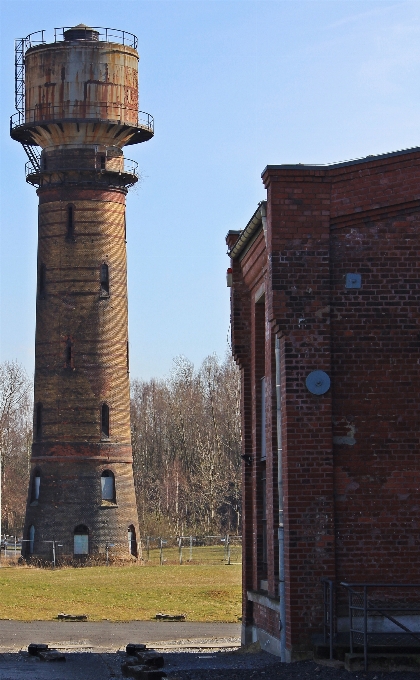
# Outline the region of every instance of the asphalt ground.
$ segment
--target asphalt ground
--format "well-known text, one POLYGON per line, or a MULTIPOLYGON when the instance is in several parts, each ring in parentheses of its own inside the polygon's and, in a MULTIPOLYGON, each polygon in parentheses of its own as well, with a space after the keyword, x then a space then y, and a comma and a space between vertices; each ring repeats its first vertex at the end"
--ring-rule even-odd
POLYGON ((406 671, 396 671, 389 673, 371 671, 350 673, 338 662, 317 662, 309 661, 283 665, 277 658, 263 651, 245 653, 238 649, 239 628, 238 624, 148 622, 116 623, 24 622, 0 621, 0 680, 118 680, 122 679, 121 664, 127 657, 124 651, 128 642, 145 642, 152 649, 154 641, 165 658, 165 669, 169 680, 348 680, 355 678, 370 680, 419 680, 420 674, 406 671), (27 654, 27 645, 31 642, 43 642, 59 648, 65 654, 66 662, 44 662, 27 654))

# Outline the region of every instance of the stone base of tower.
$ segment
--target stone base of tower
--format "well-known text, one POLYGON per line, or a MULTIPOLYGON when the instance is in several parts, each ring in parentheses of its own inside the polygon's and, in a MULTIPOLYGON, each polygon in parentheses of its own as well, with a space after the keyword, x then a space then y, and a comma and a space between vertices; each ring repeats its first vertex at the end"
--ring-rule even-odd
POLYGON ((80 456, 80 447, 76 447, 71 455, 58 459, 50 459, 46 456, 33 458, 24 533, 23 555, 27 558, 32 557, 52 561, 54 549, 57 562, 71 558, 83 560, 108 553, 113 556, 135 559, 138 555, 139 529, 132 466, 130 462, 121 462, 122 455, 110 457, 99 456, 90 458, 80 456))

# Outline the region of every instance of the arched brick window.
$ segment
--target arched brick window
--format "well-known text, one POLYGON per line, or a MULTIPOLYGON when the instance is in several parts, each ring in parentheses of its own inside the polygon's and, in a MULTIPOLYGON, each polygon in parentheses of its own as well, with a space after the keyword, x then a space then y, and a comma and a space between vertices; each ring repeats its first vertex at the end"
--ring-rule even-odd
POLYGON ((102 500, 110 501, 114 503, 116 499, 115 486, 115 478, 113 472, 109 470, 103 470, 101 477, 101 494, 102 500))
POLYGON ((128 528, 128 542, 129 554, 133 556, 137 557, 138 552, 137 551, 137 547, 136 534, 134 525, 130 525, 128 528))

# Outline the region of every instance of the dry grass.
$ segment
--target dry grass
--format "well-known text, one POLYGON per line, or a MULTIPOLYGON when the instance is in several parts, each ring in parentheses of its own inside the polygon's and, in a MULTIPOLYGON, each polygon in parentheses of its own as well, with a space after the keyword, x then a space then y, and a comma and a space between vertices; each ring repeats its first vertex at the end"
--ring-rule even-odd
POLYGON ((108 620, 113 621, 151 620, 159 612, 173 614, 186 613, 187 620, 237 622, 240 615, 241 586, 240 582, 241 566, 237 565, 143 566, 64 568, 55 570, 26 567, 0 567, 0 619, 9 619, 25 621, 55 619, 60 612, 75 614, 87 614, 90 621, 108 620))

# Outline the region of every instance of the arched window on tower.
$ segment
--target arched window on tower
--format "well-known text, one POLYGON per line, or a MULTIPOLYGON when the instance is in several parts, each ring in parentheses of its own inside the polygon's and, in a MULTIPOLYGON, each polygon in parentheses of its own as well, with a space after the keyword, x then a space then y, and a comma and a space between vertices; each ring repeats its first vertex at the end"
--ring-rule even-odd
POLYGON ((115 503, 116 499, 115 484, 115 478, 113 472, 109 470, 103 470, 101 477, 101 496, 102 500, 111 502, 115 503))
POLYGON ((41 402, 38 402, 36 406, 35 415, 35 438, 39 440, 42 436, 43 432, 43 406, 41 402))
POLYGON ((70 204, 67 207, 67 224, 66 239, 69 241, 74 241, 75 229, 75 211, 74 206, 70 204))
POLYGON ((28 547, 28 551, 29 555, 32 555, 34 551, 35 530, 35 528, 32 524, 29 528, 28 533, 28 541, 29 539, 28 547))
POLYGON ((101 297, 109 297, 109 267, 106 263, 102 263, 100 269, 100 275, 101 297))
POLYGON ((101 409, 101 435, 105 438, 109 438, 110 434, 110 419, 109 406, 105 403, 103 403, 101 409))
POLYGON ((41 477, 41 473, 39 468, 36 468, 33 473, 31 492, 31 502, 33 503, 39 501, 40 485, 41 477))
POLYGON ((74 555, 85 555, 89 554, 89 531, 86 525, 77 525, 74 531, 74 555))
POLYGON ((135 557, 137 557, 138 552, 137 551, 137 547, 136 534, 134 525, 130 525, 128 528, 128 544, 129 554, 135 557))

